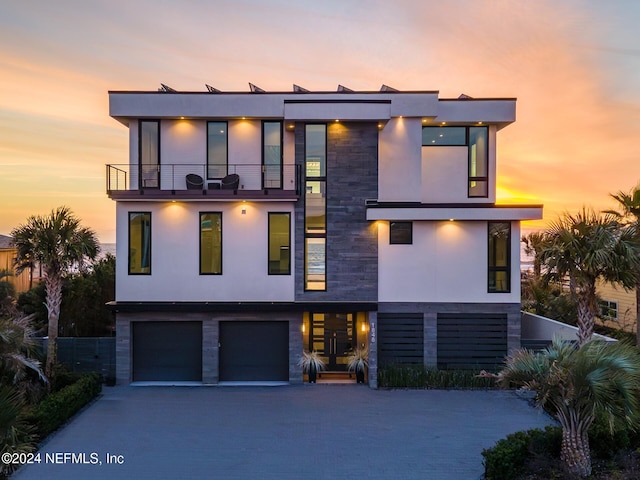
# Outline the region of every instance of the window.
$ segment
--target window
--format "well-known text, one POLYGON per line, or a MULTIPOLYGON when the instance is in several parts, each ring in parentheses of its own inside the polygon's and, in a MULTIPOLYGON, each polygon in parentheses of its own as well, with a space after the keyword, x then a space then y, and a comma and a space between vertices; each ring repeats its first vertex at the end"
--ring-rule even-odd
POLYGON ((422 146, 467 146, 466 127, 423 127, 422 132, 422 146))
POLYGON ((226 176, 228 171, 228 127, 227 122, 207 122, 207 179, 220 179, 226 176))
POLYGON ((264 121, 263 124, 263 188, 271 188, 278 189, 282 188, 282 122, 264 121))
POLYGON ((291 275, 290 260, 290 213, 282 213, 270 212, 268 215, 268 274, 273 275, 291 275))
POLYGON ((485 127, 469 127, 469 184, 468 197, 488 197, 488 129, 485 127))
POLYGON ((468 150, 468 197, 473 198, 488 198, 488 127, 482 127, 450 126, 443 127, 423 127, 422 132, 422 146, 426 147, 431 146, 467 146, 468 150))
POLYGON ((207 212, 200 214, 200 275, 218 275, 222 274, 222 212, 207 212))
POLYGON ((618 320, 618 303, 615 301, 601 300, 597 303, 600 311, 600 318, 607 320, 618 320))
POLYGON ((326 290, 326 187, 327 183, 326 172, 326 163, 327 129, 325 124, 307 124, 305 128, 305 226, 305 290, 326 290))
POLYGON ((488 293, 510 293, 510 279, 511 263, 510 259, 511 229, 511 224, 508 222, 488 222, 488 293))
POLYGON ((159 188, 160 158, 160 136, 159 121, 155 120, 151 121, 141 120, 139 127, 139 176, 140 188, 159 188))
POLYGON ((151 212, 129 212, 129 247, 128 270, 128 274, 151 274, 151 212))
POLYGON ((390 222, 389 227, 389 244, 412 244, 412 222, 390 222))

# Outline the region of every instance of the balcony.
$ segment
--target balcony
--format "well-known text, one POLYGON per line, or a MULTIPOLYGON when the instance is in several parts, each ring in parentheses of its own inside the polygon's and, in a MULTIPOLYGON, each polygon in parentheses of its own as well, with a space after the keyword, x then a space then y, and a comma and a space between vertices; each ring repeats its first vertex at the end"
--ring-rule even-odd
POLYGON ((106 168, 106 185, 107 195, 114 200, 214 200, 227 201, 232 200, 277 201, 295 201, 299 199, 301 191, 301 170, 299 165, 288 164, 284 165, 236 164, 209 166, 208 170, 211 175, 207 175, 207 166, 203 164, 160 164, 156 165, 136 164, 108 164, 106 168), (239 179, 236 185, 223 182, 224 174, 229 175, 236 174, 239 179))

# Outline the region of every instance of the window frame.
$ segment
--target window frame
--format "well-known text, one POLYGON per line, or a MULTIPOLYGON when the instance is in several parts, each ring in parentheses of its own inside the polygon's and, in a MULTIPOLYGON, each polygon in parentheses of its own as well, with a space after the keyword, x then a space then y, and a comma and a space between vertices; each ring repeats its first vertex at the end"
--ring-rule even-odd
POLYGON ((267 269, 268 275, 291 275, 291 243, 292 238, 291 231, 291 212, 268 212, 268 230, 267 253, 267 269), (271 222, 271 218, 277 215, 281 216, 286 215, 288 222, 288 268, 286 272, 278 271, 280 272, 271 272, 271 259, 270 254, 272 245, 271 244, 271 229, 272 225, 271 222))
POLYGON ((159 119, 139 119, 138 124, 138 181, 139 189, 160 189, 161 150, 161 123, 159 119), (156 140, 157 162, 157 168, 158 170, 156 180, 157 185, 153 186, 148 186, 144 184, 145 178, 143 165, 152 165, 150 164, 143 164, 143 124, 150 124, 155 122, 157 130, 156 140))
MULTIPOLYGON (((128 275, 152 275, 152 211, 129 211, 128 216, 128 275), (148 238, 148 272, 139 271, 135 272, 132 272, 132 259, 131 252, 132 246, 131 227, 132 217, 135 215, 143 215, 148 216, 148 229, 149 233, 148 238)), ((142 257, 141 255, 140 268, 142 271, 142 257)), ((142 241, 142 235, 141 237, 141 243, 142 241)))
POLYGON ((229 174, 229 122, 221 120, 210 120, 206 122, 206 180, 220 180, 229 174), (211 124, 225 124, 225 137, 226 145, 225 146, 226 156, 224 164, 225 175, 219 177, 215 176, 210 176, 210 166, 222 166, 222 163, 210 163, 209 146, 210 146, 209 133, 209 129, 211 124))
POLYGON ((279 190, 283 189, 283 169, 284 155, 283 151, 284 145, 284 137, 283 122, 276 120, 262 120, 262 136, 261 151, 262 157, 261 161, 262 167, 262 188, 266 190, 267 189, 279 190), (274 165, 265 164, 266 157, 265 150, 266 146, 265 141, 265 124, 279 124, 280 149, 279 168, 279 186, 275 187, 265 185, 265 181, 267 176, 267 169, 271 166, 276 166, 274 165))
POLYGON ((389 221, 389 245, 413 245, 413 221, 389 221), (402 241, 398 241, 403 239, 397 239, 397 233, 395 239, 392 231, 394 225, 404 225, 404 226, 408 225, 408 236, 409 234, 408 240, 402 241))
POLYGON ((619 317, 618 305, 618 301, 614 300, 608 300, 602 299, 598 301, 598 305, 599 313, 598 317, 603 320, 612 321, 618 321, 619 317), (605 308, 609 312, 614 311, 616 316, 613 316, 608 313, 604 313, 605 308))
POLYGON ((199 275, 223 275, 223 211, 201 211, 198 216, 199 250, 198 262, 199 268, 199 275), (202 248, 203 244, 202 239, 202 219, 203 215, 219 215, 220 223, 220 272, 203 272, 202 265, 202 248))
POLYGON ((304 143, 304 203, 303 207, 304 221, 303 229, 304 235, 304 291, 327 291, 327 281, 328 277, 327 270, 327 209, 328 188, 327 175, 328 167, 327 163, 328 151, 328 127, 327 123, 320 123, 314 122, 305 124, 304 143), (309 232, 307 224, 308 211, 307 210, 307 184, 310 182, 318 182, 321 184, 320 191, 322 191, 322 183, 324 186, 324 232, 309 232), (319 171, 320 176, 307 176, 308 168, 307 163, 308 159, 307 144, 307 128, 310 126, 324 126, 324 160, 319 171), (324 240, 324 283, 324 288, 309 288, 310 284, 309 277, 309 250, 308 245, 310 239, 319 239, 324 240))
POLYGON ((510 221, 487 221, 487 228, 487 293, 511 293, 511 287, 512 277, 511 273, 512 263, 511 254, 512 226, 510 221), (492 234, 492 225, 500 225, 498 224, 508 225, 508 232, 506 242, 506 266, 499 266, 495 265, 496 250, 494 242, 493 249, 492 248, 491 236, 492 234), (495 280, 495 274, 503 271, 506 275, 506 289, 498 290, 495 285, 491 287, 492 272, 495 280))

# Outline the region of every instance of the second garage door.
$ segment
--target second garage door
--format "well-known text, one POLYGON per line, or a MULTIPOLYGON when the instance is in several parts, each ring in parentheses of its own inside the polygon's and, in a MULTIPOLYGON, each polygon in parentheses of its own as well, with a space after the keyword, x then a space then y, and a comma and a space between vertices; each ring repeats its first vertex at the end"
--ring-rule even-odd
POLYGON ((289 381, 289 334, 288 322, 284 321, 263 322, 259 321, 248 321, 244 322, 222 321, 220 325, 220 381, 289 381))

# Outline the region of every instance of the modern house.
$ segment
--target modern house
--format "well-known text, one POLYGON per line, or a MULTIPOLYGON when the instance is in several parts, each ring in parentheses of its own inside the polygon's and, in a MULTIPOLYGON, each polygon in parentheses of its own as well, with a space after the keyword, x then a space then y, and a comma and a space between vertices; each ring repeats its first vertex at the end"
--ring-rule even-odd
POLYGON ((206 92, 178 92, 165 86, 159 91, 109 91, 110 115, 129 129, 129 151, 122 165, 107 165, 107 193, 117 204, 117 270, 115 310, 117 334, 117 382, 155 381, 216 383, 232 381, 302 381, 303 373, 296 363, 303 350, 316 350, 325 358, 329 370, 344 370, 348 353, 359 347, 369 348, 369 385, 377 386, 377 366, 389 363, 423 363, 441 368, 490 367, 500 363, 509 349, 520 345, 520 220, 542 218, 542 205, 496 205, 497 131, 515 121, 515 98, 441 99, 436 91, 399 91, 383 85, 380 91, 356 92, 340 85, 335 92, 312 92, 295 85, 292 92, 266 92, 252 84, 249 92, 222 92, 208 85, 206 92))

